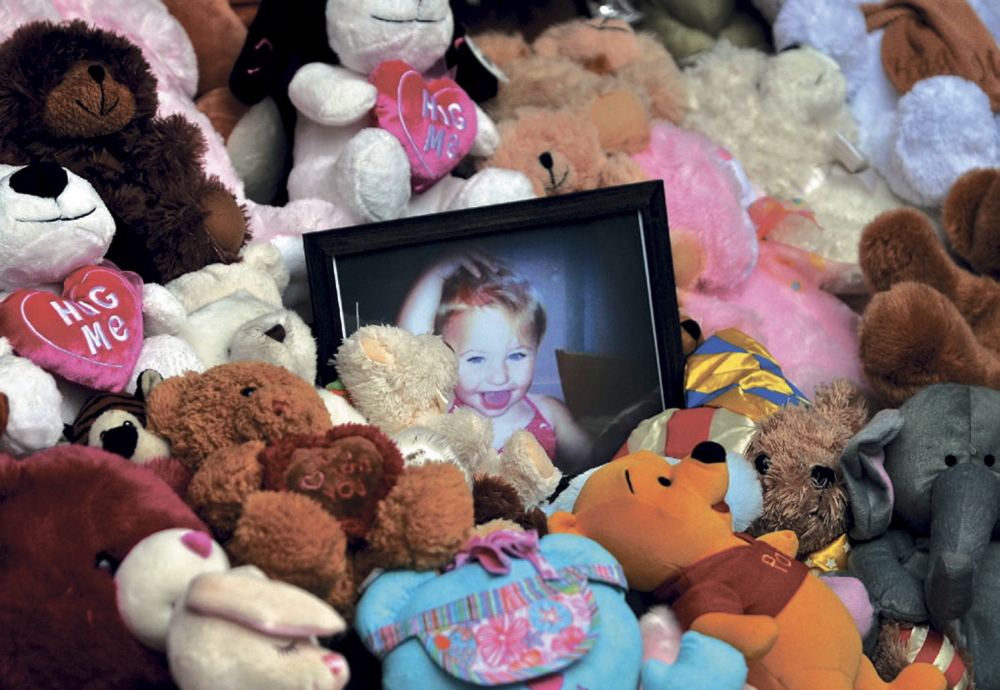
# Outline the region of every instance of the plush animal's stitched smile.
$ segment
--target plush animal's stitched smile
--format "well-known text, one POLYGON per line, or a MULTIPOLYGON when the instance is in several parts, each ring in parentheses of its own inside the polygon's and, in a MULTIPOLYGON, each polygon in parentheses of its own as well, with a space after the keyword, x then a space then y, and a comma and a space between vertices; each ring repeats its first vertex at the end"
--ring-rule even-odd
POLYGON ((113 112, 119 106, 119 99, 116 99, 112 105, 105 107, 103 100, 104 96, 102 92, 102 102, 98 112, 96 113, 88 108, 83 102, 78 99, 76 100, 76 104, 87 113, 95 117, 104 116, 113 112))
POLYGON ((42 219, 14 218, 16 222, 37 223, 44 223, 59 222, 74 221, 88 216, 96 211, 96 206, 90 210, 84 213, 74 216, 57 216, 52 218, 42 219))
POLYGON ((392 23, 438 23, 444 21, 445 17, 434 19, 423 19, 419 18, 405 19, 398 19, 382 17, 375 15, 369 15, 374 19, 380 21, 392 23))
POLYGON ((567 169, 559 179, 557 182, 555 179, 555 175, 550 168, 549 175, 553 184, 546 186, 546 190, 551 192, 557 190, 565 181, 568 175, 569 170, 567 169))

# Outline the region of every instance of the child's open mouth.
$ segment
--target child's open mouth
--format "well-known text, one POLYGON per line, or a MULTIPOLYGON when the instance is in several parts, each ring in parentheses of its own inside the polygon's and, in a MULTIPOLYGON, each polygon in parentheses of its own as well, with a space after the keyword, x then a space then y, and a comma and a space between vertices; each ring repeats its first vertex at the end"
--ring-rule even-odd
POLYGON ((502 391, 487 391, 480 394, 484 407, 493 410, 503 409, 510 402, 512 395, 511 390, 504 390, 502 391))

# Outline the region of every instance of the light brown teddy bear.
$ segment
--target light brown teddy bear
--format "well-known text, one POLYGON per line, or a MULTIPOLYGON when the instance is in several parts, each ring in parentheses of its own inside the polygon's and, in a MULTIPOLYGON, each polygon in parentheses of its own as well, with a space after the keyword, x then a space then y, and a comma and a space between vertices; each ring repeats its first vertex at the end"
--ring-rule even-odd
POLYGON ((537 506, 555 490, 562 476, 533 435, 523 430, 514 433, 499 452, 493 449, 493 430, 491 422, 468 408, 447 411, 458 377, 457 356, 439 335, 416 335, 396 326, 371 325, 360 328, 342 342, 334 359, 336 369, 353 405, 365 418, 399 443, 410 462, 426 459, 448 460, 461 466, 470 479, 478 475, 497 475, 514 486, 526 510, 537 506))
POLYGON ((591 114, 582 110, 527 107, 520 109, 510 118, 499 122, 498 127, 501 137, 501 143, 493 155, 478 162, 479 168, 492 167, 516 170, 524 173, 531 181, 538 196, 563 194, 643 181, 649 179, 641 167, 625 152, 608 153, 602 142, 602 135, 591 114))
POLYGON ((496 97, 484 104, 484 109, 497 121, 510 117, 519 107, 530 106, 557 108, 587 106, 595 97, 621 91, 628 91, 642 104, 647 119, 664 119, 678 124, 687 110, 687 93, 681 73, 672 57, 651 34, 636 31, 623 20, 606 19, 575 19, 555 24, 543 31, 529 46, 521 35, 487 31, 475 37, 476 43, 503 71, 508 80, 500 83, 496 97))
POLYGON ((763 513, 747 530, 753 537, 780 530, 792 530, 798 538, 797 558, 821 570, 845 569, 847 552, 843 550, 814 556, 815 564, 809 556, 832 545, 847 534, 848 497, 840 464, 841 452, 851 438, 869 421, 869 410, 862 389, 848 379, 837 379, 817 387, 811 405, 787 405, 760 421, 745 453, 760 475, 763 497, 763 513), (836 563, 828 564, 827 559, 836 559, 836 563))
POLYGON ((949 382, 1000 389, 1000 285, 996 282, 1000 275, 1000 169, 982 169, 964 174, 953 186, 942 208, 942 221, 957 261, 947 252, 928 218, 917 209, 905 208, 885 212, 864 227, 859 248, 859 263, 873 296, 864 311, 859 330, 859 355, 871 387, 891 406, 897 406, 925 386, 949 382), (965 261, 975 274, 958 264, 965 261))
POLYGON ((374 568, 434 568, 444 566, 464 544, 473 526, 473 497, 461 470, 452 464, 436 463, 406 467, 398 446, 373 425, 347 424, 333 426, 318 393, 309 383, 278 366, 263 363, 235 362, 211 368, 204 373, 166 379, 151 390, 147 400, 148 424, 170 441, 179 459, 194 471, 186 498, 234 560, 258 566, 270 577, 294 584, 321 597, 350 619, 361 582, 374 568))

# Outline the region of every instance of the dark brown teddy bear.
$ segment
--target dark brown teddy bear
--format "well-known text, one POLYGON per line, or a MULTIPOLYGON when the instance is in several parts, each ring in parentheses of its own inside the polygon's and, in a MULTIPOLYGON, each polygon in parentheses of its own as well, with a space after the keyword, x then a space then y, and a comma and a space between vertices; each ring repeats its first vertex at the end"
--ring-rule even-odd
POLYGON ((212 263, 237 261, 239 250, 249 238, 245 214, 232 193, 215 177, 207 177, 201 164, 206 144, 199 129, 180 114, 159 118, 156 81, 139 48, 126 38, 76 20, 68 23, 34 22, 20 26, 0 48, 0 161, 9 165, 52 160, 90 181, 116 218, 116 235, 106 257, 121 268, 137 272, 148 282, 162 283, 212 263))
POLYGON ((1000 169, 981 169, 964 174, 953 186, 942 208, 942 220, 957 261, 946 250, 927 217, 917 209, 905 208, 885 212, 873 220, 863 231, 859 249, 859 262, 873 295, 864 312, 859 330, 859 355, 870 384, 889 406, 897 406, 926 385, 949 382, 1000 389, 1000 250, 1000 169), (965 262, 974 273, 957 263, 965 262))
POLYGON ((349 619, 353 614, 360 582, 375 568, 433 569, 445 565, 463 546, 473 526, 473 497, 462 471, 455 464, 433 463, 404 468, 399 448, 374 426, 353 424, 333 426, 319 393, 306 381, 283 368, 260 362, 234 362, 163 381, 149 392, 147 403, 147 427, 172 442, 172 453, 195 473, 188 487, 188 500, 236 562, 255 564, 273 578, 293 583, 323 598, 349 619))

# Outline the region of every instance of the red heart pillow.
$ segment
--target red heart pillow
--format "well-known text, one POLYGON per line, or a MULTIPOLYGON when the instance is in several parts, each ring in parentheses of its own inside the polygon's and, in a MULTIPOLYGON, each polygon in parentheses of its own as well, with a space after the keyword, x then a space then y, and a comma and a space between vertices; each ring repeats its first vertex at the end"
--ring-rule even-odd
POLYGON ((142 300, 142 280, 137 274, 118 270, 109 266, 91 266, 78 269, 65 279, 62 296, 43 290, 16 290, 0 303, 0 335, 6 337, 17 354, 31 360, 50 373, 97 390, 121 391, 131 379, 143 343, 142 300))
POLYGON ((444 78, 428 83, 421 74, 402 60, 382 62, 369 76, 369 80, 378 90, 375 112, 379 126, 393 134, 403 145, 411 165, 411 189, 419 194, 446 175, 469 153, 477 132, 477 118, 475 105, 469 96, 452 79, 444 78))

